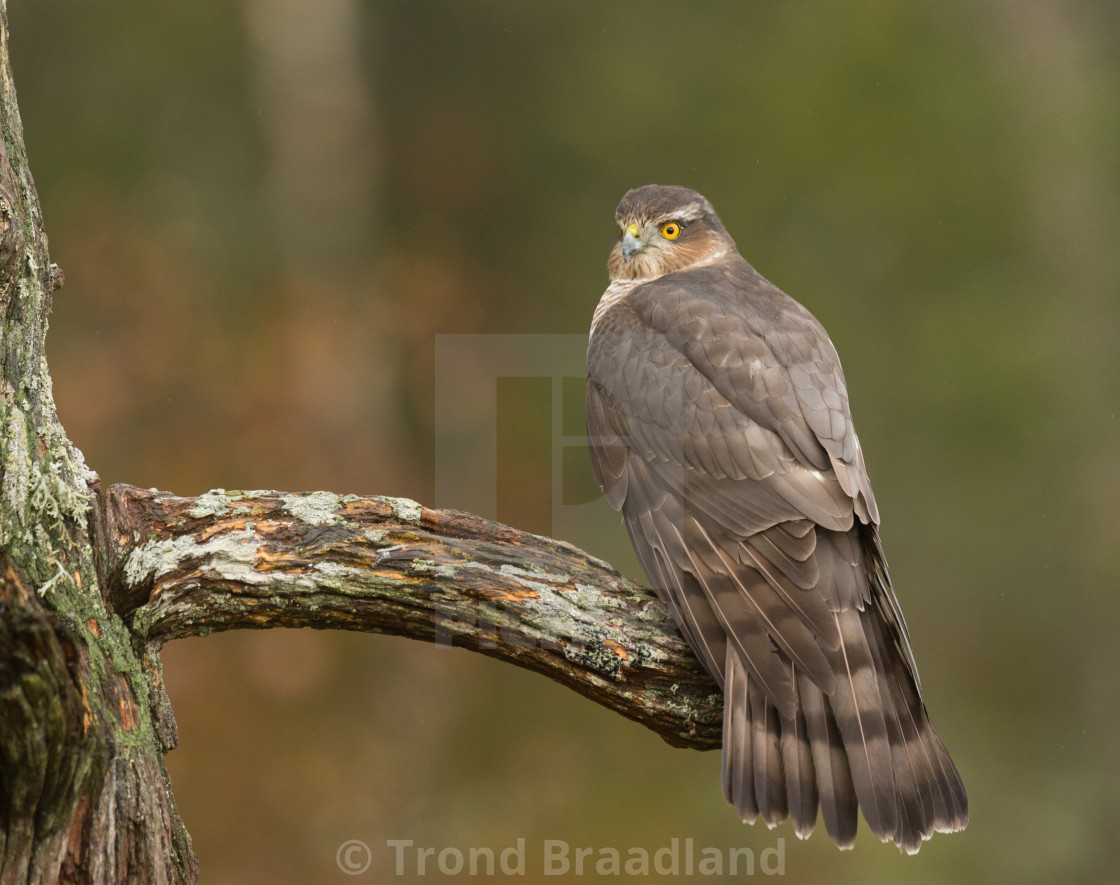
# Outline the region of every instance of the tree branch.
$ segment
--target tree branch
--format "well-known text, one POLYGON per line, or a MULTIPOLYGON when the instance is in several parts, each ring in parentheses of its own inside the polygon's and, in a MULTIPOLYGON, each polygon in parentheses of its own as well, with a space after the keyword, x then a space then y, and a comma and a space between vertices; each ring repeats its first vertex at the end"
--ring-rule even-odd
MULTIPOLYGON (((238 628, 301 627, 345 629, 389 634, 467 648, 537 671, 648 727, 676 746, 710 749, 721 745, 722 695, 673 626, 668 610, 652 592, 629 582, 607 564, 566 543, 526 533, 459 511, 431 510, 405 499, 312 493, 214 491, 194 499, 116 484, 105 494, 102 572, 111 607, 130 621, 135 639, 150 646, 148 661, 157 661, 158 647, 170 639, 238 628)), ((170 720, 161 731, 168 746, 175 744, 170 720)))

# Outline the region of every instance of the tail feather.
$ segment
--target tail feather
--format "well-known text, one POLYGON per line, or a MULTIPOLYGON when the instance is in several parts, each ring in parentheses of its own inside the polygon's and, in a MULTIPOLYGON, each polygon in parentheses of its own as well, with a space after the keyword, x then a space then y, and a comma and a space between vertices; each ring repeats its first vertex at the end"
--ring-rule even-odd
MULTIPOLYGON (((910 853, 916 852, 921 842, 935 832, 953 832, 964 828, 968 820, 967 799, 962 781, 926 711, 914 684, 900 666, 887 659, 882 661, 882 680, 884 693, 892 702, 886 707, 892 715, 888 722, 895 767, 903 800, 917 798, 916 807, 904 807, 913 830, 900 845, 910 853)), ((870 618, 870 632, 881 634, 881 627, 870 618)))
POLYGON ((886 659, 873 618, 865 611, 861 619, 866 629, 881 698, 896 787, 896 803, 899 811, 898 828, 894 835, 894 842, 910 854, 916 853, 924 838, 928 838, 931 810, 929 799, 923 800, 923 788, 928 781, 928 765, 922 754, 913 752, 918 738, 918 729, 907 699, 898 695, 892 688, 897 688, 892 662, 886 659))
POLYGON ((893 839, 898 826, 898 794, 882 698, 873 658, 856 609, 834 613, 836 628, 841 638, 840 647, 836 653, 838 678, 836 691, 830 697, 831 706, 847 752, 857 799, 871 830, 883 841, 893 839))
MULTIPOLYGON (((805 839, 811 835, 816 822, 818 807, 818 788, 815 775, 812 751, 803 709, 799 708, 793 723, 781 722, 781 743, 782 759, 786 777, 786 789, 791 821, 798 838, 805 839)), ((797 686, 796 673, 793 682, 797 686)))
POLYGON ((780 747, 781 729, 777 712, 761 689, 756 688, 748 693, 751 714, 752 740, 754 747, 754 780, 760 816, 771 829, 787 817, 789 812, 786 791, 785 774, 780 747))
POLYGON ((842 849, 853 848, 858 824, 858 810, 855 791, 846 752, 827 698, 815 684, 802 675, 799 679, 800 695, 819 793, 821 815, 830 838, 842 849))
MULTIPOLYGON (((736 648, 729 644, 726 663, 723 769, 723 794, 745 823, 760 818, 771 827, 790 817, 796 836, 807 839, 814 829, 819 810, 830 838, 843 850, 854 846, 860 807, 872 833, 913 855, 933 833, 963 830, 968 818, 967 800, 959 774, 912 687, 891 674, 875 681, 879 718, 865 716, 848 708, 849 698, 830 699, 806 675, 792 671, 799 701, 794 719, 782 717, 742 661, 736 648), (879 733, 872 736, 867 721, 881 723, 879 733)), ((854 696, 863 697, 866 686, 859 686, 854 696)))
POLYGON ((725 670, 725 710, 723 726, 723 751, 722 767, 724 796, 745 823, 753 823, 760 813, 755 796, 752 733, 748 695, 748 676, 737 655, 729 648, 725 670))
POLYGON ((884 603, 874 594, 869 604, 849 599, 853 604, 831 614, 836 632, 834 648, 826 650, 837 677, 830 691, 824 691, 804 670, 788 660, 784 664, 793 692, 793 716, 780 713, 754 676, 753 669, 735 642, 727 643, 725 660, 724 793, 745 821, 762 817, 770 827, 789 816, 798 837, 805 838, 813 831, 819 809, 829 836, 841 849, 854 846, 860 808, 872 833, 913 855, 933 833, 962 830, 968 819, 967 799, 962 781, 921 700, 906 641, 880 609, 884 603))

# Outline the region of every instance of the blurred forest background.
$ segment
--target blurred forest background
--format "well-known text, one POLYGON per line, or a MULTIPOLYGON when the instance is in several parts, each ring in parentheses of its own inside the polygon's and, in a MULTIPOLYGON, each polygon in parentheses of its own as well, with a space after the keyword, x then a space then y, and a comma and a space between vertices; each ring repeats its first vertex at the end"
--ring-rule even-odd
POLYGON ((604 284, 616 202, 627 188, 651 182, 691 185, 709 196, 748 260, 822 319, 844 360, 857 425, 884 519, 883 537, 920 666, 928 705, 970 788, 973 822, 963 835, 937 837, 912 859, 862 834, 853 853, 838 854, 822 831, 800 844, 787 828, 742 827, 720 796, 718 754, 683 751, 543 678, 468 653, 383 637, 304 631, 225 634, 170 644, 163 655, 182 742, 167 763, 207 883, 346 882, 334 859, 339 843, 359 838, 374 850, 366 881, 393 881, 391 838, 437 848, 528 844, 528 881, 536 880, 540 841, 655 850, 674 836, 721 848, 785 844, 787 880, 795 882, 1111 881, 1120 865, 1119 521, 1120 477, 1120 4, 1053 0, 741 3, 295 0, 161 3, 132 0, 12 2, 10 44, 26 137, 55 261, 65 269, 47 344, 62 423, 103 479, 195 495, 214 487, 391 494, 471 509, 472 500, 436 500, 437 433, 457 434, 469 465, 472 432, 497 433, 497 491, 476 507, 524 530, 560 534, 553 516, 570 504, 586 516, 562 535, 638 576, 619 519, 594 498, 586 457, 578 452, 579 362, 564 383, 494 375, 487 346, 584 336, 604 284), (454 371, 456 413, 436 415, 437 347, 460 339, 478 344, 454 371))

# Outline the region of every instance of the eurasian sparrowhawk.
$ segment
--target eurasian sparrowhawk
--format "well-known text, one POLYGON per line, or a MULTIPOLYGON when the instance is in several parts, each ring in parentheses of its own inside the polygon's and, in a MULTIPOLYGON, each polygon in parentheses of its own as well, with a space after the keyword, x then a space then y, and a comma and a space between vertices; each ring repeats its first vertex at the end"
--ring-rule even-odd
POLYGON ((913 854, 932 833, 958 831, 968 823, 964 785, 925 709, 905 624, 890 582, 878 535, 879 515, 852 420, 840 361, 826 332, 809 311, 775 287, 744 260, 708 200, 690 189, 650 185, 627 192, 616 211, 619 237, 609 257, 610 284, 595 310, 589 346, 586 410, 594 473, 611 505, 620 510, 639 561, 702 663, 724 690, 723 790, 745 822, 761 817, 770 826, 789 816, 799 837, 810 835, 820 808, 828 833, 841 848, 853 846, 859 805, 873 833, 913 854))

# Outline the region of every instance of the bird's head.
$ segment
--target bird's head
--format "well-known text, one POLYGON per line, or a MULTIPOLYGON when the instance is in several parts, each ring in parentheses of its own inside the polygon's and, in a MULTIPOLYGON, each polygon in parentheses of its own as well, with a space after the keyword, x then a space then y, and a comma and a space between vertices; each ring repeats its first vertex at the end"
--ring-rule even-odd
POLYGON ((735 245, 709 202, 699 193, 683 187, 648 185, 626 192, 616 211, 618 239, 610 254, 608 265, 611 280, 653 279, 669 273, 712 262, 735 252, 735 245))

